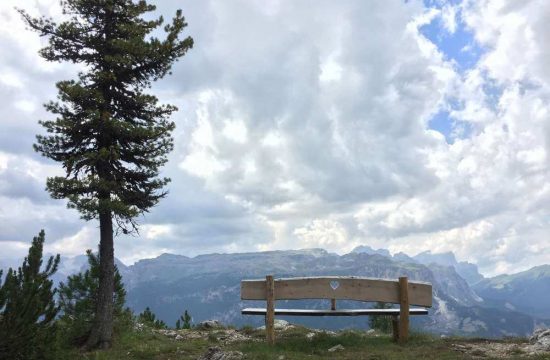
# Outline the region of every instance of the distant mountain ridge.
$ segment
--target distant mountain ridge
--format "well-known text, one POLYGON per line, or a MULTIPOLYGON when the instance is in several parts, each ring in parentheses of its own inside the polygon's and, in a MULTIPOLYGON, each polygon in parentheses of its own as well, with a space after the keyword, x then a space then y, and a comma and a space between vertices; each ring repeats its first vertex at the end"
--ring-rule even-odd
POLYGON ((453 252, 437 253, 433 253, 430 251, 423 252, 412 257, 402 252, 396 254, 392 256, 388 250, 384 249, 374 249, 366 245, 360 245, 351 251, 357 253, 377 254, 391 258, 397 261, 406 262, 414 262, 429 265, 433 263, 440 265, 454 267, 457 272, 471 285, 472 285, 484 279, 484 277, 480 274, 476 265, 468 262, 458 262, 453 252))
POLYGON ((505 307, 513 310, 517 309, 533 316, 546 319, 550 319, 550 265, 541 265, 522 272, 510 275, 506 274, 483 280, 474 285, 473 288, 486 302, 493 306, 505 307))
MULTIPOLYGON (((466 281, 456 272, 454 267, 432 263, 425 265, 417 261, 402 262, 378 253, 354 252, 340 256, 321 249, 305 249, 307 250, 275 251, 251 253, 201 255, 193 258, 179 255, 164 254, 154 259, 141 260, 121 271, 128 291, 128 305, 136 311, 142 311, 147 305, 162 319, 171 324, 187 308, 196 321, 212 318, 238 326, 250 323, 258 325, 263 321, 259 317, 241 316, 240 309, 245 306, 266 306, 261 302, 240 302, 240 280, 248 278, 262 278, 269 273, 278 277, 334 275, 347 275, 383 278, 396 278, 404 275, 413 280, 427 281, 433 284, 434 304, 429 316, 413 318, 413 325, 432 332, 446 334, 461 334, 497 337, 511 335, 526 335, 533 331, 534 320, 531 316, 503 307, 486 307, 482 299, 471 289, 466 281)), ((366 318, 336 318, 324 319, 292 318, 288 320, 311 326, 329 328, 366 327, 366 318)), ((329 306, 325 300, 315 301, 278 302, 281 307, 325 308, 329 306)), ((357 302, 341 301, 341 307, 357 307, 366 305, 357 302)))
MULTIPOLYGON (((240 280, 248 278, 262 278, 269 273, 279 277, 332 275, 362 276, 382 278, 396 278, 404 275, 413 280, 427 281, 433 284, 434 305, 429 316, 413 317, 413 325, 434 333, 497 337, 530 334, 537 325, 550 325, 546 298, 550 291, 550 265, 535 268, 528 271, 512 275, 504 275, 478 281, 471 286, 461 272, 466 267, 478 274, 476 265, 458 262, 452 253, 442 254, 422 253, 413 257, 403 253, 391 254, 385 249, 375 250, 367 246, 362 246, 345 255, 339 255, 320 249, 311 249, 228 254, 214 254, 200 255, 192 258, 182 255, 164 254, 152 259, 143 259, 128 267, 117 260, 117 265, 128 293, 128 304, 136 313, 148 306, 163 320, 172 325, 184 310, 189 310, 195 322, 210 319, 216 319, 228 324, 239 326, 246 324, 261 325, 261 317, 241 316, 240 309, 246 306, 266 306, 263 302, 240 302, 240 280)), ((316 327, 329 328, 366 327, 366 318, 335 318, 325 319, 289 318, 290 321, 316 327)), ((63 258, 55 281, 65 281, 67 275, 84 270, 88 264, 84 255, 72 258, 63 258)), ((277 302, 282 307, 325 308, 329 305, 323 300, 315 301, 277 302)), ((353 308, 366 305, 356 302, 341 301, 340 306, 353 308)))

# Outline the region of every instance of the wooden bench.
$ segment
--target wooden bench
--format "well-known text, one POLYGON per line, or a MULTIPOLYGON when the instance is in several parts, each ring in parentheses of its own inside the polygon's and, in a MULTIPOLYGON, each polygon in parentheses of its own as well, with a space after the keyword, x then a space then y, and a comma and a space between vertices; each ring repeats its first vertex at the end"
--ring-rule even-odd
POLYGON ((394 340, 403 343, 408 339, 409 315, 428 315, 428 310, 424 308, 409 308, 410 305, 432 307, 432 284, 420 282, 408 282, 407 277, 401 277, 397 280, 378 279, 358 277, 314 277, 274 279, 272 275, 268 275, 265 280, 242 280, 241 285, 241 300, 265 300, 267 304, 266 308, 246 308, 241 310, 243 315, 261 315, 265 316, 267 342, 273 345, 275 340, 274 329, 274 315, 304 316, 354 316, 365 315, 378 316, 392 316, 393 334, 394 340), (331 299, 331 309, 324 310, 314 309, 276 309, 275 300, 297 300, 299 299, 331 299), (400 304, 400 308, 390 309, 336 309, 336 300, 350 300, 400 304))

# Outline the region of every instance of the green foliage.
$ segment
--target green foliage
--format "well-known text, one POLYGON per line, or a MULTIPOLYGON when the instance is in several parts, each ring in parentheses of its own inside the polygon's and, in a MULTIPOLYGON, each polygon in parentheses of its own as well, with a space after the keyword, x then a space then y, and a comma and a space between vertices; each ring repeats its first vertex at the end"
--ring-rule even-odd
POLYGON ((2 274, 0 270, 0 359, 39 359, 54 358, 55 349, 53 345, 56 332, 55 318, 59 310, 54 301, 54 295, 56 291, 50 278, 57 270, 60 259, 59 255, 50 257, 44 269, 40 270, 43 263, 43 246, 45 239, 45 234, 42 229, 38 236, 34 237, 27 256, 17 271, 10 268, 7 273, 4 281, 2 283, 2 274))
POLYGON ((179 39, 187 24, 180 9, 171 22, 162 27, 165 20, 161 17, 151 19, 149 14, 157 8, 143 0, 63 0, 61 4, 67 19, 59 24, 46 17, 33 18, 23 10, 19 10, 29 27, 48 39, 48 45, 38 53, 47 61, 68 62, 83 65, 85 69, 76 79, 57 82, 58 100, 45 104, 46 109, 55 116, 55 120, 40 121, 50 135, 38 135, 34 149, 44 156, 62 163, 66 175, 47 178, 47 188, 53 198, 59 199, 68 198, 68 207, 77 209, 85 220, 98 218, 100 213, 108 213, 114 217, 119 227, 126 233, 129 224, 135 229, 134 218, 145 212, 167 194, 162 189, 170 179, 158 177, 160 168, 167 160, 167 154, 174 148, 171 133, 175 126, 168 118, 177 108, 171 105, 159 105, 157 97, 143 92, 154 82, 169 73, 172 65, 194 45, 191 37, 179 39), (163 40, 151 35, 158 26, 163 28, 166 35, 163 40))
MULTIPOLYGON (((87 250, 86 254, 88 259, 89 268, 84 272, 69 276, 66 284, 61 282, 59 286, 59 303, 63 316, 59 319, 62 326, 63 337, 69 345, 75 345, 79 346, 84 343, 91 331, 93 324, 97 303, 98 291, 99 287, 100 263, 99 255, 93 254, 91 250, 87 250)), ((113 294, 113 312, 115 324, 115 329, 127 326, 131 319, 131 314, 130 310, 124 308, 126 294, 120 273, 115 265, 115 288, 113 294)))
MULTIPOLYGON (((372 329, 377 330, 383 333, 387 334, 392 332, 392 321, 391 316, 383 316, 380 315, 376 316, 369 316, 369 327, 372 329)), ((392 308, 392 305, 387 303, 381 302, 377 302, 373 308, 378 309, 388 309, 392 308)))
POLYGON ((146 325, 156 329, 165 329, 168 327, 167 326, 164 321, 161 320, 156 318, 155 314, 151 311, 149 307, 146 307, 146 308, 143 312, 138 315, 138 321, 146 325))
POLYGON ((176 321, 176 329, 191 329, 192 325, 191 324, 192 317, 190 315, 187 310, 185 310, 183 315, 176 321))

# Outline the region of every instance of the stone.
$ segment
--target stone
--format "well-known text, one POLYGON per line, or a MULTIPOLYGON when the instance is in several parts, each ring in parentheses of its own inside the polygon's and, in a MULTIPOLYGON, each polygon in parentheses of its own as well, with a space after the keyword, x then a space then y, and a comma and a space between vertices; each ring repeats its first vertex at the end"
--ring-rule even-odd
POLYGON ((198 358, 198 360, 241 360, 244 356, 242 352, 236 351, 225 351, 218 347, 210 347, 205 353, 198 358))
POLYGON ((286 330, 292 327, 292 326, 288 321, 277 319, 275 319, 274 322, 274 329, 277 330, 286 330))
POLYGON ((550 329, 537 329, 529 339, 529 341, 533 346, 536 350, 549 351, 550 351, 550 329))
POLYGON ((371 335, 375 333, 375 330, 374 329, 370 329, 366 331, 367 336, 368 335, 371 335))
POLYGON ((197 324, 197 327, 201 329, 213 329, 222 327, 222 324, 217 320, 206 320, 197 324))
POLYGON ((310 340, 314 339, 313 338, 316 334, 313 332, 309 332, 311 333, 308 333, 305 335, 306 339, 310 340))
POLYGON ((328 348, 328 352, 331 352, 342 351, 346 349, 340 344, 334 346, 329 349, 328 348))

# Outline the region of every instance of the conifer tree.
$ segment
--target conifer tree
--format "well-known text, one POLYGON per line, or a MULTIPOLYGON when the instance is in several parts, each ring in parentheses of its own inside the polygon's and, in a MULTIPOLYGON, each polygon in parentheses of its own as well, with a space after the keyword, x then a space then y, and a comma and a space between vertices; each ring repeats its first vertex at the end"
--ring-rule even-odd
POLYGON ((181 315, 179 319, 176 322, 176 329, 191 329, 191 321, 192 319, 190 315, 187 310, 185 310, 183 315, 181 315))
MULTIPOLYGON (((65 333, 62 337, 72 345, 82 345, 88 338, 93 325, 95 311, 97 304, 99 284, 100 264, 100 260, 98 255, 94 254, 91 250, 87 250, 88 270, 69 276, 66 283, 61 282, 58 289, 60 310, 62 314, 61 321, 65 333)), ((113 296, 113 316, 115 325, 123 325, 126 319, 131 317, 129 310, 125 306, 126 293, 119 270, 115 265, 115 273, 114 284, 115 288, 113 296)))
POLYGON ((155 314, 151 311, 149 307, 146 307, 146 308, 143 312, 138 315, 138 321, 142 322, 143 323, 156 329, 166 329, 167 327, 166 323, 163 320, 157 319, 155 314))
POLYGON ((43 244, 45 240, 45 234, 42 229, 37 237, 34 237, 28 255, 24 260, 22 266, 17 270, 9 269, 2 283, 2 274, 0 270, 0 359, 43 359, 53 357, 55 330, 55 318, 58 312, 58 307, 55 303, 54 296, 56 291, 50 278, 57 270, 60 259, 59 255, 49 258, 45 267, 42 271, 43 261, 43 244))
POLYGON ((136 217, 146 212, 167 194, 163 189, 170 179, 159 177, 159 169, 167 160, 167 154, 174 148, 171 133, 175 125, 168 119, 177 107, 169 105, 159 105, 156 97, 144 92, 154 82, 169 73, 172 65, 192 47, 194 41, 189 37, 181 40, 180 36, 187 25, 181 11, 163 28, 167 36, 161 40, 151 32, 163 24, 163 17, 145 21, 144 15, 156 9, 143 0, 61 0, 65 20, 59 24, 45 17, 35 18, 20 10, 28 26, 50 41, 39 53, 48 61, 65 61, 83 65, 77 79, 57 82, 58 101, 49 102, 44 107, 57 118, 40 122, 50 135, 37 135, 36 152, 61 163, 65 171, 65 176, 47 178, 47 189, 54 199, 68 199, 68 207, 77 209, 85 220, 99 219, 100 232, 100 277, 95 322, 85 347, 107 348, 111 345, 113 325, 114 260, 113 231, 127 233, 137 231, 136 217))

